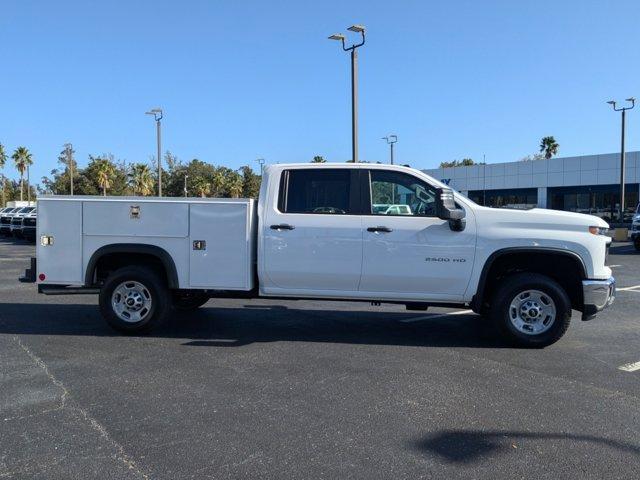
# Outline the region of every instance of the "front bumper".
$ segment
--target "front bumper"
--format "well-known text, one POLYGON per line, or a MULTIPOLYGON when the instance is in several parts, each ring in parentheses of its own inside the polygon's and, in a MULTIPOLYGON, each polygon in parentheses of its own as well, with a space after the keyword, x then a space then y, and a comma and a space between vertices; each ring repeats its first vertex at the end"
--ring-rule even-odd
POLYGON ((597 313, 611 305, 615 301, 616 287, 615 277, 611 277, 606 280, 585 280, 582 282, 583 286, 583 292, 584 306, 582 320, 589 320, 595 317, 597 313))

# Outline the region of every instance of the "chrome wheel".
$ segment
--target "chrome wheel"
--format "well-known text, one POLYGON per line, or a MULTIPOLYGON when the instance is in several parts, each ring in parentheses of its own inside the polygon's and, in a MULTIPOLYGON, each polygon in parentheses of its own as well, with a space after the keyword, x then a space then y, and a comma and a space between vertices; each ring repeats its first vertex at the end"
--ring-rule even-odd
POLYGON ((549 295, 537 290, 527 290, 517 294, 510 303, 509 312, 509 317, 512 324, 519 332, 529 335, 538 335, 547 331, 554 324, 556 317, 556 307, 554 301, 549 295))
POLYGON ((152 298, 148 288, 136 281, 126 281, 121 283, 114 289, 111 300, 113 310, 119 318, 129 323, 136 323, 145 319, 151 311, 152 303, 152 298))

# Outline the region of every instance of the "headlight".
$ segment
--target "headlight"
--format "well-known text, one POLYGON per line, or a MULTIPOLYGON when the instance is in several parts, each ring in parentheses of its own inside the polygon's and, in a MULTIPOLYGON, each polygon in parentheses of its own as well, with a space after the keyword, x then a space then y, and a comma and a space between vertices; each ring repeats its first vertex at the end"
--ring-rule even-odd
POLYGON ((590 226, 588 231, 592 234, 597 235, 606 235, 609 229, 610 228, 594 226, 590 226))

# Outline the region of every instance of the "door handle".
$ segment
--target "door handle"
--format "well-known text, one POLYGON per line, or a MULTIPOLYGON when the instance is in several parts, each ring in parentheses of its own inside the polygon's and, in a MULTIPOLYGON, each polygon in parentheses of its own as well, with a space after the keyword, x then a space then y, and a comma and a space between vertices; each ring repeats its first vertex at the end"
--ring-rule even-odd
POLYGON ((371 227, 367 228, 367 231, 370 232, 381 232, 388 233, 392 232, 392 229, 384 226, 379 226, 375 227, 371 227))
POLYGON ((293 230, 295 227, 291 225, 287 224, 279 224, 275 225, 271 225, 270 228, 273 230, 293 230))

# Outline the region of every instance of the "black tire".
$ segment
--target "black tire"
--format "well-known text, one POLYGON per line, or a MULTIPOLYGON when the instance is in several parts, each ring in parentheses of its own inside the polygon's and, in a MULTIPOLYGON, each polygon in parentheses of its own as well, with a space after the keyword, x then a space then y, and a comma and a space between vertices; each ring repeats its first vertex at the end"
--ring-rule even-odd
MULTIPOLYGON (((489 318, 505 340, 512 344, 524 347, 535 348, 543 348, 556 342, 564 335, 569 326, 571 317, 571 302, 565 290, 554 280, 544 275, 533 273, 519 273, 507 277, 502 280, 493 297, 489 313, 489 318), (510 308, 512 301, 516 301, 516 297, 527 291, 535 291, 542 292, 546 301, 551 299, 556 312, 554 320, 546 330, 539 333, 525 333, 519 330, 512 321, 511 317, 518 313, 510 308)), ((528 324, 524 328, 531 328, 528 324)))
POLYGON ((639 235, 635 237, 634 242, 634 246, 636 250, 636 251, 640 251, 640 235, 639 235))
POLYGON ((102 316, 113 329, 125 334, 135 334, 146 333, 163 322, 170 308, 170 296, 167 286, 160 276, 152 269, 141 266, 127 266, 112 272, 107 278, 100 292, 99 303, 102 316), (114 308, 112 300, 115 290, 130 281, 135 291, 140 293, 139 287, 135 287, 135 283, 143 287, 141 299, 150 299, 149 308, 140 311, 144 316, 136 322, 133 318, 128 321, 120 317, 114 308))
POLYGON ((172 294, 173 308, 179 311, 190 311, 195 310, 208 302, 210 296, 198 291, 174 291, 172 294))

